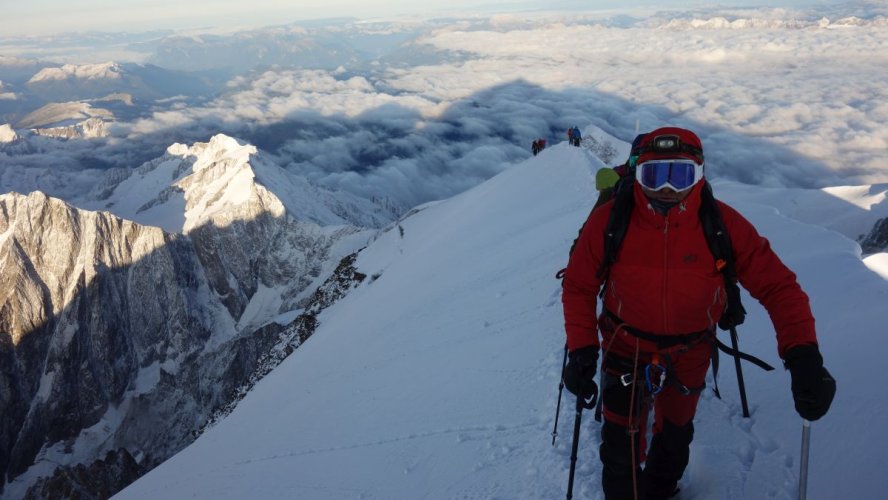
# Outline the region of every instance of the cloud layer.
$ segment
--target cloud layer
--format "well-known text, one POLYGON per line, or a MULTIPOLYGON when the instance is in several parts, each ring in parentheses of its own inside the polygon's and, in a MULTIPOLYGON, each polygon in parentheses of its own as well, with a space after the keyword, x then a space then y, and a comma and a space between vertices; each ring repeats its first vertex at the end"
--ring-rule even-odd
POLYGON ((225 93, 199 106, 171 101, 143 120, 116 123, 109 141, 74 144, 38 143, 38 154, 14 159, 17 165, 132 166, 161 154, 170 143, 204 140, 219 132, 237 136, 271 152, 283 166, 320 184, 370 197, 388 198, 405 208, 458 193, 530 155, 530 142, 540 136, 557 143, 568 126, 595 125, 628 142, 635 134, 636 123, 643 131, 667 124, 692 127, 703 139, 710 176, 761 184, 806 187, 888 181, 888 91, 883 68, 888 67, 886 18, 873 14, 865 19, 837 15, 832 22, 818 22, 815 14, 796 22, 796 14, 778 9, 703 17, 681 14, 632 21, 628 28, 563 17, 522 18, 511 16, 434 25, 434 30, 404 46, 369 70, 344 67, 331 71, 276 67, 232 78, 225 93))

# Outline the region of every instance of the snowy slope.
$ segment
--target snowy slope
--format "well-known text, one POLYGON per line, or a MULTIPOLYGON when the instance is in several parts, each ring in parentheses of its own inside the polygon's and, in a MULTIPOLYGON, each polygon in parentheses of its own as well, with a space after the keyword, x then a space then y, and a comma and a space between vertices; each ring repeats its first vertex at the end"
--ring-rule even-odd
MULTIPOLYGON (((560 144, 455 198, 424 206, 378 238, 359 257, 358 268, 372 277, 321 316, 317 334, 257 385, 232 414, 183 451, 119 494, 119 498, 334 498, 556 498, 564 496, 569 464, 573 401, 565 392, 556 447, 550 444, 564 342, 559 284, 552 275, 565 264, 567 250, 594 199, 594 172, 602 163, 585 151, 560 144)), ((839 392, 830 415, 813 425, 809 499, 881 498, 888 484, 880 463, 888 432, 880 423, 888 406, 888 391, 879 381, 888 280, 863 265, 857 243, 834 231, 786 217, 761 201, 754 187, 722 183, 717 193, 752 220, 794 271, 811 297, 826 363, 839 382, 839 392)), ((801 422, 792 408, 788 374, 781 369, 768 374, 748 365, 745 374, 753 418, 742 420, 731 364, 723 359, 722 401, 706 392, 700 404, 690 466, 682 482, 682 499, 795 499, 801 422)), ((600 498, 597 424, 588 415, 584 420, 575 497, 600 498)), ((740 330, 742 348, 778 365, 774 335, 764 310, 747 296, 748 321, 740 330)), ((871 265, 885 265, 880 253, 871 265)))

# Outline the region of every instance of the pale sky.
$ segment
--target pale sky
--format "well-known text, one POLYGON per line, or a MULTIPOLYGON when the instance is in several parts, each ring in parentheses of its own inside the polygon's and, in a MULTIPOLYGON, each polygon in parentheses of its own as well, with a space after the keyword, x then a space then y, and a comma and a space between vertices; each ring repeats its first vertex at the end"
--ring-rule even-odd
POLYGON ((456 16, 477 13, 506 12, 526 10, 550 10, 554 8, 578 10, 611 9, 646 6, 652 7, 737 6, 766 5, 770 7, 786 7, 837 2, 810 0, 723 0, 716 2, 697 0, 539 0, 226 0, 81 0, 31 0, 10 2, 6 0, 0 8, 0 36, 42 35, 76 31, 132 31, 213 27, 250 27, 273 24, 285 24, 299 20, 338 17, 355 17, 362 18, 428 15, 456 16))

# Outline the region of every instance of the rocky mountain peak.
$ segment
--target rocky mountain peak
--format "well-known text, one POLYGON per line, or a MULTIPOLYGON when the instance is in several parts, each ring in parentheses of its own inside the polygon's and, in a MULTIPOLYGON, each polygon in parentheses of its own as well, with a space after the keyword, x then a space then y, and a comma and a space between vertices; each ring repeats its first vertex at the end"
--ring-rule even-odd
POLYGON ((253 221, 260 213, 282 218, 285 213, 291 218, 323 225, 352 225, 366 227, 379 227, 389 222, 394 216, 386 207, 378 203, 341 192, 331 192, 310 184, 305 178, 292 174, 268 160, 254 146, 219 133, 206 142, 199 142, 189 145, 178 143, 171 145, 163 156, 154 159, 131 171, 117 169, 110 171, 91 194, 96 201, 87 208, 108 210, 124 218, 160 227, 170 232, 188 233, 197 227, 211 223, 219 227, 228 227, 233 221, 253 221))
POLYGON ((211 415, 234 396, 277 342, 279 334, 331 268, 357 241, 331 248, 356 228, 326 228, 288 216, 282 203, 257 182, 247 160, 255 149, 225 137, 194 148, 173 151, 138 174, 147 183, 160 168, 173 179, 187 213, 196 213, 185 234, 171 233, 103 211, 85 211, 39 192, 0 195, 0 409, 0 476, 11 480, 4 495, 20 499, 46 469, 87 464, 120 447, 128 450, 149 468, 190 442, 211 415))

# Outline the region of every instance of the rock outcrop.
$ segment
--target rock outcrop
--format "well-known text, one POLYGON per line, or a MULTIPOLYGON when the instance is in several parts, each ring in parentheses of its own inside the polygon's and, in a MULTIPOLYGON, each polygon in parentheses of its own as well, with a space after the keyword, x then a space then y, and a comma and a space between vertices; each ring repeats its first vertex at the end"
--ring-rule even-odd
POLYGON ((0 409, 0 473, 6 481, 4 498, 45 497, 51 492, 68 491, 98 495, 124 485, 107 481, 117 469, 136 475, 155 466, 191 442, 211 420, 231 409, 244 392, 314 332, 316 314, 363 278, 344 261, 334 270, 341 257, 360 243, 354 226, 325 227, 296 217, 243 160, 256 153, 226 141, 225 147, 203 144, 203 152, 185 161, 193 151, 157 162, 140 173, 111 172, 103 189, 112 208, 127 211, 125 183, 165 167, 168 181, 133 211, 145 219, 138 223, 105 211, 86 211, 40 193, 0 195, 0 409), (172 231, 146 223, 163 215, 173 217, 172 231))

